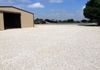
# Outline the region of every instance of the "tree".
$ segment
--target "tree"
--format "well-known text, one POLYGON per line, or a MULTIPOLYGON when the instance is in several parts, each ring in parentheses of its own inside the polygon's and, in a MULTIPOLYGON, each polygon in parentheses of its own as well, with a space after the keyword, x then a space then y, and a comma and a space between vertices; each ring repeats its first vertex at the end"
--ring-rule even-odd
POLYGON ((36 20, 35 18, 35 24, 46 24, 46 22, 42 19, 37 18, 36 20))
POLYGON ((84 9, 84 16, 89 19, 92 20, 97 20, 95 21, 99 24, 97 25, 100 25, 100 0, 89 0, 87 3, 85 8, 84 9))
POLYGON ((74 23, 75 22, 74 19, 68 19, 67 22, 70 23, 74 23))
POLYGON ((45 19, 46 22, 54 23, 58 23, 58 20, 52 19, 45 19))
POLYGON ((51 20, 49 19, 45 19, 46 22, 51 22, 51 20))
POLYGON ((88 23, 88 20, 84 19, 82 19, 81 22, 84 23, 88 23))

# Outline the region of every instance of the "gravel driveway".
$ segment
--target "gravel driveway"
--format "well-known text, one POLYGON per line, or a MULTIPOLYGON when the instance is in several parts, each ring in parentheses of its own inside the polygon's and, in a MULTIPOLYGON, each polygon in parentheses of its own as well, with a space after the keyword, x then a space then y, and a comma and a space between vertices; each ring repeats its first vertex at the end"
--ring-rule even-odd
POLYGON ((75 25, 36 25, 35 28, 31 28, 15 29, 10 30, 0 31, 0 70, 100 70, 100 27, 79 26, 75 25))

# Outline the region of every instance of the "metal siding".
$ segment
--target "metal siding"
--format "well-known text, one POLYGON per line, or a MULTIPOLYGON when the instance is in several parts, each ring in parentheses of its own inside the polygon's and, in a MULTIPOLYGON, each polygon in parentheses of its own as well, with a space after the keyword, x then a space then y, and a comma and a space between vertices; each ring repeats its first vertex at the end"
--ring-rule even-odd
POLYGON ((21 15, 22 15, 21 18, 22 22, 21 20, 22 25, 22 29, 24 27, 33 27, 33 15, 23 12, 21 15))

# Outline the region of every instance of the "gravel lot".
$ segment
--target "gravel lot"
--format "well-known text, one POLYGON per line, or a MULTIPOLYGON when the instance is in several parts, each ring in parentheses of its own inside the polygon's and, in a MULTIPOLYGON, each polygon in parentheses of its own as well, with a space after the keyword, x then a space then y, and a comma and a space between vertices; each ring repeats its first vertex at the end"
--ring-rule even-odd
POLYGON ((69 25, 62 25, 58 24, 60 25, 36 25, 35 28, 29 28, 5 30, 6 31, 0 31, 0 70, 100 70, 100 27, 90 26, 92 27, 87 26, 69 25))

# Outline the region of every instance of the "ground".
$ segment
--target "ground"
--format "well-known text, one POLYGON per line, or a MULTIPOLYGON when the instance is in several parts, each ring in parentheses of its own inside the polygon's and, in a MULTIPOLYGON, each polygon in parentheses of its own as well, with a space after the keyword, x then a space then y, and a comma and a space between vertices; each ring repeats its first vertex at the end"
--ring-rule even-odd
POLYGON ((72 25, 68 25, 62 24, 64 25, 58 24, 60 25, 37 25, 33 28, 32 28, 12 29, 3 31, 0 31, 0 70, 100 70, 100 27, 90 26, 84 26, 72 25))

